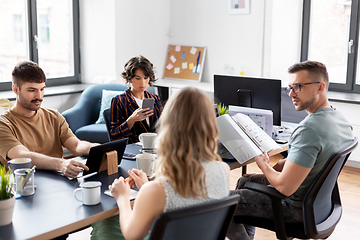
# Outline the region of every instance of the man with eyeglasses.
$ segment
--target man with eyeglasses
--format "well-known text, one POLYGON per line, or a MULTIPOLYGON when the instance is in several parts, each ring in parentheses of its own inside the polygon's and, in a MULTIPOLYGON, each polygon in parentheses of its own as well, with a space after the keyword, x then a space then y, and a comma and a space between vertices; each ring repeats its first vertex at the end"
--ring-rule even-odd
MULTIPOLYGON (((308 189, 316 176, 321 170, 331 155, 353 139, 352 128, 346 120, 335 108, 331 107, 327 98, 327 94, 329 83, 328 73, 324 64, 314 61, 307 61, 295 64, 288 69, 290 76, 289 85, 285 90, 292 99, 293 105, 298 112, 304 110, 309 114, 298 126, 291 135, 289 141, 288 155, 286 159, 282 159, 273 167, 269 165, 269 156, 265 153, 255 157, 256 163, 264 174, 246 174, 239 179, 235 190, 231 191, 231 194, 239 194, 241 197, 235 214, 237 215, 266 217, 273 218, 273 216, 270 198, 262 194, 243 188, 246 182, 255 182, 267 185, 270 184, 283 194, 289 197, 281 204, 283 205, 285 222, 291 223, 302 222, 302 201, 308 189)), ((229 230, 227 237, 232 240, 237 239, 253 239, 255 234, 255 227, 241 224, 232 223, 229 230)))

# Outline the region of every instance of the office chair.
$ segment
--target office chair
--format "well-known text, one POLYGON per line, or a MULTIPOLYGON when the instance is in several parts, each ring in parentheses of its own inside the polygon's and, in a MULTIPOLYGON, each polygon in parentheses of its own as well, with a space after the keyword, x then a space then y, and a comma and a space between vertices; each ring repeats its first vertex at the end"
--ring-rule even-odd
POLYGON ((109 141, 111 141, 110 132, 110 109, 107 109, 103 111, 103 115, 107 131, 108 135, 109 141))
POLYGON ((307 239, 312 239, 327 238, 334 230, 341 217, 342 209, 339 191, 337 183, 337 179, 339 174, 352 151, 353 151, 359 142, 355 139, 346 147, 332 155, 315 179, 313 183, 308 190, 303 201, 302 207, 303 211, 303 223, 285 223, 283 219, 283 211, 281 202, 286 196, 280 193, 273 187, 250 182, 246 183, 244 187, 265 194, 271 199, 273 211, 274 219, 268 219, 251 216, 246 216, 234 215, 234 222, 250 225, 267 229, 276 232, 277 239, 290 239, 294 238, 307 239))
POLYGON ((224 240, 239 200, 239 195, 232 195, 222 199, 204 203, 184 208, 169 211, 159 214, 155 219, 152 226, 149 240, 169 239, 174 240, 178 239, 197 240, 201 239, 214 240, 224 240))

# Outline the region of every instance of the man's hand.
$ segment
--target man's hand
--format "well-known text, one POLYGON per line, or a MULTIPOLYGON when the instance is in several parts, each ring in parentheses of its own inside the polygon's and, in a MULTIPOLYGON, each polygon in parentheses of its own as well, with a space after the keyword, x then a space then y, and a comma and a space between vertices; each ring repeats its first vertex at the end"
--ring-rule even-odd
POLYGON ((259 155, 254 157, 256 162, 256 163, 261 170, 261 166, 265 163, 269 164, 269 156, 267 152, 265 151, 264 150, 263 154, 259 155))
POLYGON ((283 158, 279 160, 273 167, 273 169, 279 172, 281 172, 283 168, 286 161, 286 158, 283 158))
POLYGON ((61 171, 65 176, 72 178, 76 178, 80 172, 82 172, 85 170, 89 171, 89 168, 84 164, 75 160, 74 160, 68 159, 70 160, 63 160, 61 171))

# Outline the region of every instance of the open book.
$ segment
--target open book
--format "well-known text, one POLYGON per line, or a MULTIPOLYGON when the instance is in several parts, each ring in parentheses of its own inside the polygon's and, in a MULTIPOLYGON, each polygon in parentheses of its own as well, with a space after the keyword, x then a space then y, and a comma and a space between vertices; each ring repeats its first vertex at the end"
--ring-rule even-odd
POLYGON ((220 141, 232 155, 240 164, 242 166, 250 163, 254 161, 254 157, 261 154, 266 150, 270 155, 274 155, 283 151, 283 149, 264 131, 248 116, 241 113, 237 113, 231 117, 230 115, 226 114, 217 117, 217 122, 220 134, 220 141))

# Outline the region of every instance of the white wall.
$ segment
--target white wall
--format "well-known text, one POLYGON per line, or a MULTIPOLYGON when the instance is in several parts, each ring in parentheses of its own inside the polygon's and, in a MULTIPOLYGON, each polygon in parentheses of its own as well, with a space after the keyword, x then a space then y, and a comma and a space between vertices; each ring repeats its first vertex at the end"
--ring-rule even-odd
POLYGON ((115 0, 107 0, 103 1, 91 0, 80 0, 80 42, 81 76, 82 82, 91 83, 99 83, 108 82, 116 79, 116 62, 115 51, 116 47, 115 28, 115 0))
POLYGON ((169 13, 170 0, 128 0, 124 1, 116 1, 115 9, 116 31, 116 65, 117 79, 121 79, 120 75, 123 70, 124 64, 132 57, 138 55, 142 55, 149 59, 154 65, 156 69, 158 78, 161 78, 164 70, 167 47, 169 43, 168 35, 170 26, 169 18, 170 12, 169 13))
POLYGON ((302 20, 302 0, 294 0, 290 1, 286 0, 276 0, 274 1, 266 1, 265 33, 264 34, 265 38, 264 43, 264 72, 263 76, 282 80, 282 85, 287 86, 289 76, 287 72, 288 67, 300 61, 301 38, 302 20))
POLYGON ((140 54, 148 58, 155 66, 158 73, 157 77, 161 77, 163 71, 167 46, 169 43, 168 35, 170 23, 169 20, 169 6, 170 2, 167 0, 125 0, 118 1, 114 0, 97 1, 99 0, 80 0, 80 18, 81 74, 82 82, 89 83, 122 82, 121 74, 124 64, 132 57, 140 54))

